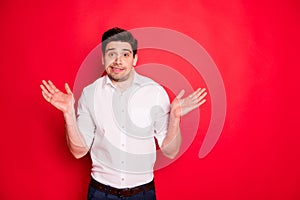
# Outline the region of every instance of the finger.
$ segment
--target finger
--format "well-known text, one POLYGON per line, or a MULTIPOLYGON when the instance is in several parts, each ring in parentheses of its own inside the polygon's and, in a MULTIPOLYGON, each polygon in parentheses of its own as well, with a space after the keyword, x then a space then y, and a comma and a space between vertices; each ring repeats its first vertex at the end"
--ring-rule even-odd
POLYGON ((49 91, 45 88, 45 86, 41 84, 40 87, 41 88, 43 93, 49 96, 50 95, 49 91))
POLYGON ((201 94, 203 94, 206 90, 206 88, 201 88, 203 89, 199 88, 193 93, 191 98, 193 99, 191 100, 195 100, 199 98, 201 94))
POLYGON ((200 89, 199 87, 199 94, 201 94, 205 92, 206 90, 206 88, 205 88, 200 89))
MULTIPOLYGON (((42 82, 41 86, 43 86, 45 89, 47 87, 48 83, 44 80, 42 80, 42 82)), ((47 89, 47 91, 48 91, 48 90, 47 89)), ((42 87, 41 87, 41 88, 42 88, 42 87)))
POLYGON ((182 98, 185 92, 186 91, 182 89, 178 94, 176 97, 178 99, 182 98))
POLYGON ((195 106, 192 106, 192 110, 197 108, 204 104, 204 103, 208 100, 204 99, 202 100, 196 104, 193 105, 195 106))
POLYGON ((189 95, 188 98, 193 99, 191 100, 195 99, 195 98, 200 91, 200 88, 198 88, 198 89, 189 95))
POLYGON ((43 91, 42 90, 42 95, 46 101, 50 102, 51 101, 51 97, 48 95, 43 91))
POLYGON ((72 94, 72 92, 68 84, 69 83, 65 83, 65 89, 67 93, 68 94, 72 94))
POLYGON ((201 106, 202 105, 206 102, 206 99, 204 99, 200 101, 197 105, 197 107, 201 106))
POLYGON ((203 99, 207 96, 207 92, 205 92, 203 93, 197 97, 196 101, 199 101, 203 99))
POLYGON ((48 82, 51 87, 54 91, 55 92, 59 92, 59 88, 58 90, 54 84, 53 84, 51 80, 48 81, 48 82))
POLYGON ((207 92, 206 92, 204 93, 200 96, 199 97, 199 98, 195 100, 195 103, 198 104, 200 104, 198 103, 204 100, 206 101, 205 96, 206 98, 207 92))
POLYGON ((50 92, 52 94, 56 93, 55 92, 50 83, 52 82, 50 81, 47 82, 44 80, 42 81, 45 87, 47 88, 48 92, 50 92))

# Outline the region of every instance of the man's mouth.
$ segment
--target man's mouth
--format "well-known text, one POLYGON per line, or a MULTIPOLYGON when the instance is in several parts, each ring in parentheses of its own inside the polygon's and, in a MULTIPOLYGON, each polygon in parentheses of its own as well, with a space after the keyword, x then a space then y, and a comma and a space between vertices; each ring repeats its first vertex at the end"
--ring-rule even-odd
POLYGON ((111 67, 112 72, 117 73, 124 71, 124 69, 120 67, 111 66, 110 69, 111 67))

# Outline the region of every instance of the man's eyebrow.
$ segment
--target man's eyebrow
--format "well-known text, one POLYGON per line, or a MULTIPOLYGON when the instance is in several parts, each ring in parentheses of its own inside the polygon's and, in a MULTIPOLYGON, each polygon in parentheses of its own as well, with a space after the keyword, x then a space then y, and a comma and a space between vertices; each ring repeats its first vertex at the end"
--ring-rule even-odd
POLYGON ((109 48, 105 51, 107 52, 112 50, 116 50, 116 48, 109 48))
MULTIPOLYGON (((107 52, 112 50, 116 50, 116 48, 109 48, 105 51, 107 52)), ((122 49, 122 51, 127 51, 131 53, 133 52, 129 49, 122 49)))
POLYGON ((131 53, 133 52, 129 49, 121 49, 124 51, 129 51, 131 53))

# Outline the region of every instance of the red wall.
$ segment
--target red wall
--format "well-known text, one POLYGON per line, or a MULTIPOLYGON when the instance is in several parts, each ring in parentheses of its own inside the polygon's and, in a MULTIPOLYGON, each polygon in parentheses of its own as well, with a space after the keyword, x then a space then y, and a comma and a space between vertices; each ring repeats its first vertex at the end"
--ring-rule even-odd
MULTIPOLYGON (((158 199, 195 199, 216 200, 222 199, 235 200, 246 199, 253 200, 278 199, 293 200, 300 199, 300 140, 298 124, 299 116, 299 107, 298 103, 299 84, 297 80, 299 64, 299 37, 300 3, 294 0, 284 1, 212 1, 103 1, 35 1, 5 0, 0 3, 1 30, 0 35, 0 60, 1 122, 2 126, 0 145, 1 164, 0 169, 0 199, 49 199, 66 200, 85 199, 90 173, 90 161, 88 157, 80 160, 74 159, 69 152, 65 141, 63 117, 59 111, 55 110, 42 99, 39 85, 42 79, 52 79, 61 89, 65 81, 73 85, 79 68, 89 52, 99 44, 101 35, 106 30, 114 26, 118 26, 128 29, 147 27, 162 27, 178 31, 192 38, 204 47, 216 64, 224 82, 227 106, 225 124, 221 135, 214 149, 205 157, 200 159, 198 154, 209 124, 211 109, 210 102, 203 106, 198 131, 191 145, 181 157, 169 166, 155 172, 158 199)), ((186 62, 160 53, 147 54, 146 50, 141 52, 139 64, 154 62, 164 64, 181 70, 194 87, 206 85, 202 78, 195 78, 195 73, 186 62)))

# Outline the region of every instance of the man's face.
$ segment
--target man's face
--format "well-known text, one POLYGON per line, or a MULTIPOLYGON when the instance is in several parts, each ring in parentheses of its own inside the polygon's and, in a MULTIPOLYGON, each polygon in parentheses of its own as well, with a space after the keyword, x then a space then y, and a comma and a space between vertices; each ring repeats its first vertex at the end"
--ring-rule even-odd
POLYGON ((107 74, 112 81, 113 83, 125 81, 132 77, 133 75, 132 71, 137 61, 137 54, 134 58, 133 55, 133 51, 131 46, 128 42, 112 41, 114 42, 109 42, 106 47, 102 60, 102 62, 105 67, 107 74))

